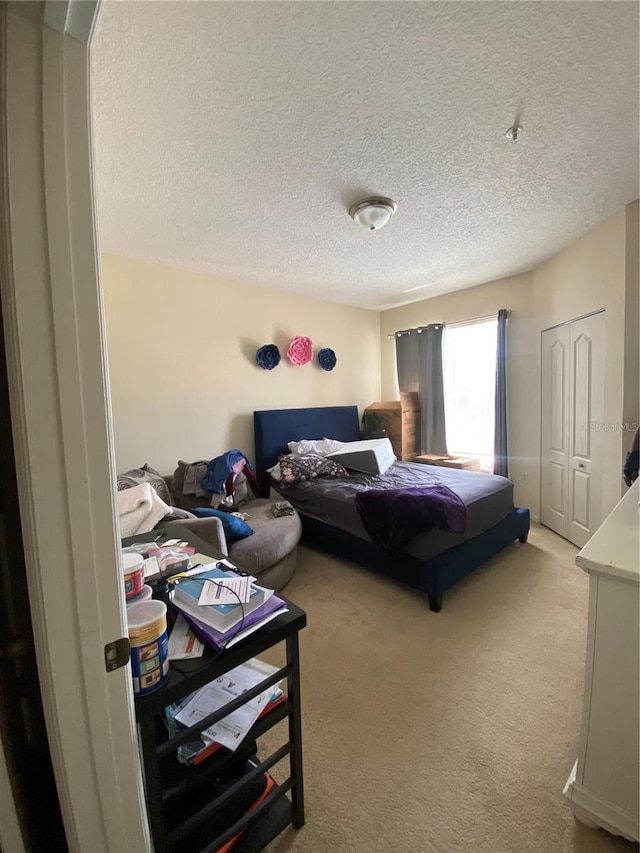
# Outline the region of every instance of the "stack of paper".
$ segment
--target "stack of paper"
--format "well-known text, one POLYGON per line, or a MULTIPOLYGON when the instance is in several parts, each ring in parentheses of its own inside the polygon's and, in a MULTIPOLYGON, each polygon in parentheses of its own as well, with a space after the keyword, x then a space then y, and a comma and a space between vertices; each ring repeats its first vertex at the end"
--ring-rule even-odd
MULTIPOLYGON (((251 659, 206 685, 196 692, 174 717, 178 722, 187 727, 194 725, 276 672, 277 668, 257 659, 251 659)), ((218 722, 201 733, 201 737, 205 744, 214 742, 233 750, 237 748, 264 709, 266 705, 282 692, 279 684, 270 687, 218 722)))
POLYGON ((249 601, 240 603, 234 595, 234 603, 214 603, 206 593, 211 589, 215 596, 216 584, 222 583, 223 585, 231 580, 238 580, 238 576, 230 572, 226 572, 216 567, 210 567, 204 572, 180 580, 175 588, 173 602, 180 610, 220 632, 225 632, 241 622, 255 610, 265 604, 274 592, 254 584, 249 585, 249 601))
MULTIPOLYGON (((218 650, 230 647, 261 628, 276 617, 287 612, 286 602, 269 590, 264 589, 256 584, 256 578, 249 575, 238 575, 235 565, 225 557, 213 563, 207 555, 196 553, 190 561, 195 565, 179 578, 194 580, 200 580, 200 587, 192 590, 193 594, 200 594, 196 603, 193 597, 188 604, 180 594, 173 596, 172 602, 180 611, 191 627, 195 629, 201 638, 218 650), (212 606, 208 602, 205 580, 211 580, 210 572, 215 573, 215 582, 233 590, 242 598, 246 598, 247 590, 255 587, 264 593, 264 603, 250 612, 251 602, 247 608, 243 602, 242 608, 236 607, 236 611, 241 610, 240 620, 231 627, 221 630, 215 628, 203 617, 212 606)), ((224 593, 220 586, 213 585, 216 595, 224 593)), ((176 637, 176 648, 184 643, 184 638, 176 637)), ((229 600, 238 602, 235 594, 229 593, 229 600)))
POLYGON ((205 641, 218 650, 229 648, 260 629, 278 616, 288 611, 284 600, 273 594, 266 603, 248 616, 241 625, 236 626, 225 632, 219 632, 199 620, 186 611, 183 615, 189 623, 205 641))
POLYGON ((180 660, 191 659, 201 657, 204 651, 204 645, 196 635, 193 628, 188 624, 182 614, 179 613, 168 640, 168 654, 169 660, 180 660))

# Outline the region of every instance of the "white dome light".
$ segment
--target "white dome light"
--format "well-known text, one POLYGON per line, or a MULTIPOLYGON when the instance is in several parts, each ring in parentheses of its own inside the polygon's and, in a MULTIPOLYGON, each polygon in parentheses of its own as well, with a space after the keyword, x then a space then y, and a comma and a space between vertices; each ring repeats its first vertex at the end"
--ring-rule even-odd
POLYGON ((390 219, 395 212, 397 207, 396 203, 390 199, 377 197, 363 200, 354 204, 349 210, 349 214, 352 218, 366 229, 372 231, 378 230, 384 226, 390 219))

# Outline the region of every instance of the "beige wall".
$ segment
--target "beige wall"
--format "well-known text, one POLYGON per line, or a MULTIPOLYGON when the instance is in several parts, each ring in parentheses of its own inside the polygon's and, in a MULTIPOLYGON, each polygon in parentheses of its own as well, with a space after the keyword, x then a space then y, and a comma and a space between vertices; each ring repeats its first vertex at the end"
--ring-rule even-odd
POLYGON ((464 290, 451 293, 383 312, 381 322, 382 392, 384 399, 397 399, 398 395, 394 339, 386 336, 398 330, 424 325, 433 322, 453 322, 497 313, 500 308, 511 308, 508 327, 509 345, 508 382, 508 415, 510 446, 510 474, 514 480, 516 501, 520 506, 529 507, 534 515, 538 515, 539 494, 538 479, 539 455, 539 432, 536 426, 539 415, 535 398, 532 394, 532 376, 535 372, 539 354, 531 316, 532 296, 532 281, 529 273, 464 290))
MULTIPOLYGON (((637 265, 633 270, 633 258, 637 258, 637 201, 591 230, 556 256, 529 273, 423 301, 383 312, 381 320, 382 390, 384 398, 397 398, 395 343, 386 336, 396 331, 438 321, 453 322, 496 312, 500 308, 510 308, 508 381, 509 409, 510 473, 514 480, 516 503, 530 508, 534 517, 539 518, 540 388, 540 350, 542 330, 599 309, 606 308, 605 419, 613 425, 623 423, 623 399, 632 401, 624 408, 628 419, 639 419, 629 411, 633 408, 633 393, 625 391, 625 364, 629 388, 638 382, 637 351, 637 265), (625 327, 625 298, 628 303, 625 327)), ((604 434, 603 517, 612 509, 622 493, 621 460, 631 436, 618 428, 604 434)))
POLYGON ((633 430, 633 425, 640 421, 640 351, 639 340, 640 318, 640 289, 639 204, 637 200, 626 207, 626 232, 625 237, 626 265, 625 276, 626 280, 625 299, 625 345, 623 423, 627 424, 629 428, 622 450, 624 457, 629 448, 630 440, 633 430))
MULTIPOLYGON (((580 239, 532 272, 378 313, 342 306, 115 256, 102 257, 117 464, 120 471, 147 462, 165 472, 172 471, 178 458, 209 458, 234 446, 253 456, 252 413, 254 409, 355 403, 362 409, 373 400, 398 398, 393 331, 438 321, 451 322, 494 313, 501 307, 510 308, 508 377, 511 468, 518 504, 530 508, 535 519, 539 517, 540 383, 540 341, 542 329, 606 308, 605 419, 612 425, 637 420, 638 248, 637 201, 590 231, 580 239), (261 371, 255 364, 255 351, 262 343, 276 342, 283 353, 293 334, 308 334, 316 348, 331 346, 338 355, 338 367, 329 374, 312 365, 296 369, 284 359, 275 371, 261 371)), ((631 435, 615 428, 604 436, 603 514, 618 501, 622 490, 621 463, 631 435)))
MULTIPOLYGON (((533 312, 539 346, 539 332, 546 328, 603 308, 605 309, 605 382, 604 415, 606 424, 621 425, 623 412, 623 385, 625 350, 625 247, 626 211, 622 210, 606 221, 592 229, 582 238, 533 271, 533 312)), ((603 518, 615 505, 622 495, 621 461, 623 444, 629 440, 619 427, 603 433, 603 492, 602 496, 603 518)), ((536 363, 538 377, 535 386, 539 410, 539 359, 536 363)), ((539 430, 539 416, 535 424, 539 430)))
POLYGON ((210 458, 236 446, 253 457, 253 409, 355 404, 361 409, 380 398, 380 318, 377 312, 343 306, 116 256, 103 255, 102 269, 117 468, 121 471, 147 462, 164 473, 172 472, 179 457, 188 460, 210 458), (333 372, 325 372, 314 363, 295 368, 284 355, 292 335, 309 335, 316 350, 327 345, 335 350, 339 362, 333 372), (276 342, 284 357, 279 366, 270 372, 256 366, 255 352, 261 344, 276 342))

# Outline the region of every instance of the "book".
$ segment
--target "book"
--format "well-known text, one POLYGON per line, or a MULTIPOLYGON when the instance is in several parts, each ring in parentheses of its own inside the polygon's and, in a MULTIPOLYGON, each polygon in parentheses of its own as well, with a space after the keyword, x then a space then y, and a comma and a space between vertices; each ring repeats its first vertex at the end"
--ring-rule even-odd
POLYGON ((181 609, 180 603, 174 599, 173 604, 181 611, 188 622, 204 640, 218 650, 223 649, 259 629, 269 621, 282 613, 287 611, 286 602, 273 593, 266 602, 247 616, 241 628, 239 624, 224 632, 218 631, 201 621, 191 613, 181 609))
POLYGON ((204 581, 209 580, 213 581, 238 578, 236 574, 213 567, 195 576, 182 579, 175 585, 173 603, 184 612, 194 617, 199 621, 222 633, 227 632, 260 607, 273 595, 273 591, 266 589, 255 584, 251 584, 251 592, 249 601, 243 604, 212 604, 200 605, 198 602, 203 589, 204 581))

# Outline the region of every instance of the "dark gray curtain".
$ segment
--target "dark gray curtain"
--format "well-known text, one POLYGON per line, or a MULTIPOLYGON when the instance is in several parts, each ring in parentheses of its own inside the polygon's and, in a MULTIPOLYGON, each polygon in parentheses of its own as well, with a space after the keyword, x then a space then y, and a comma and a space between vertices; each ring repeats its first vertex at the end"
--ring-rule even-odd
POLYGON ((396 337, 396 350, 399 390, 403 392, 418 392, 421 406, 421 452, 447 455, 444 401, 442 346, 443 325, 431 325, 421 331, 413 330, 396 337))
POLYGON ((495 427, 494 450, 494 473, 508 478, 508 442, 507 419, 507 388, 506 365, 507 330, 507 318, 509 313, 508 309, 499 309, 498 316, 496 371, 495 402, 495 427))
POLYGON ((419 349, 421 334, 413 330, 395 337, 398 383, 401 392, 419 392, 420 378, 420 366, 419 349))

